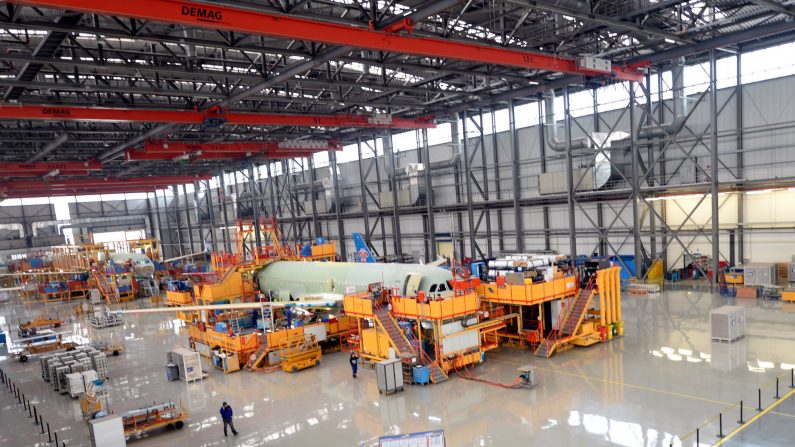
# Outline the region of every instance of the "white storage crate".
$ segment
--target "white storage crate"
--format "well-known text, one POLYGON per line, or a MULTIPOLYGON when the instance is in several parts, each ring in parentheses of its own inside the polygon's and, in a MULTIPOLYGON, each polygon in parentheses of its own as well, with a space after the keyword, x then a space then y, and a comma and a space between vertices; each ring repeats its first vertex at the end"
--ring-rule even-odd
POLYGON ((376 363, 377 385, 380 393, 391 394, 403 390, 403 375, 401 361, 396 359, 391 359, 376 363))
POLYGON ((726 305, 710 311, 711 339, 730 342, 746 335, 746 312, 744 307, 726 305))

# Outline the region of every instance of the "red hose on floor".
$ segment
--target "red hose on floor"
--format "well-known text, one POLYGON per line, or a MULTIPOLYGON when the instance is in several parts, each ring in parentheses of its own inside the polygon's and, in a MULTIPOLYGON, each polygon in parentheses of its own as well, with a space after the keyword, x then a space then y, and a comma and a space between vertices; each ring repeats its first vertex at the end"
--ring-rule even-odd
POLYGON ((455 368, 455 371, 458 376, 464 379, 484 383, 496 387, 506 389, 519 389, 522 382, 522 378, 520 377, 516 379, 513 383, 507 385, 491 381, 473 376, 465 364, 455 368), (460 371, 463 366, 464 374, 460 371))

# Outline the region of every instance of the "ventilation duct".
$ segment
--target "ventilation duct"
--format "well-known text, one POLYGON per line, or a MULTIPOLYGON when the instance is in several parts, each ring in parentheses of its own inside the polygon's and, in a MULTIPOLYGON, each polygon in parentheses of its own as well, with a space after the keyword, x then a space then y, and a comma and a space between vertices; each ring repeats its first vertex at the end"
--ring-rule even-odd
MULTIPOLYGON (((670 122, 641 127, 638 130, 638 137, 647 139, 652 138, 660 138, 674 134, 679 131, 686 119, 688 113, 687 108, 687 98, 684 92, 684 74, 685 62, 684 58, 672 59, 672 75, 673 117, 670 122)), ((640 123, 646 119, 647 112, 644 107, 642 114, 640 123)))
POLYGON ((295 192, 306 192, 306 197, 302 204, 303 208, 305 214, 311 214, 312 210, 312 194, 315 194, 315 208, 318 213, 331 213, 336 211, 336 207, 338 203, 341 211, 344 208, 353 208, 360 209, 360 198, 358 196, 351 196, 344 194, 344 190, 352 188, 352 184, 348 181, 343 180, 351 177, 341 175, 339 169, 339 165, 337 165, 338 173, 339 200, 337 201, 335 197, 332 167, 328 166, 329 172, 327 177, 322 179, 292 185, 295 192))
MULTIPOLYGON (((543 93, 544 107, 545 110, 544 121, 546 128, 550 130, 547 133, 547 146, 553 150, 559 152, 566 152, 566 141, 559 139, 555 117, 555 95, 553 89, 543 93)), ((581 138, 571 139, 571 150, 592 149, 592 142, 590 138, 586 136, 581 138)))

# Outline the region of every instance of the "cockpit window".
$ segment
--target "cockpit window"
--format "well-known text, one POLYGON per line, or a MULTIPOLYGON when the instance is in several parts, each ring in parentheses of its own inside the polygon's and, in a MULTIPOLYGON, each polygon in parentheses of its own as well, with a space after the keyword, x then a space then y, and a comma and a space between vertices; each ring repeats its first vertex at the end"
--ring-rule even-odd
POLYGON ((439 284, 437 290, 438 292, 442 292, 446 291, 446 288, 444 284, 439 284))
POLYGON ((432 292, 436 292, 437 286, 438 285, 434 284, 430 286, 429 292, 434 293, 432 292))

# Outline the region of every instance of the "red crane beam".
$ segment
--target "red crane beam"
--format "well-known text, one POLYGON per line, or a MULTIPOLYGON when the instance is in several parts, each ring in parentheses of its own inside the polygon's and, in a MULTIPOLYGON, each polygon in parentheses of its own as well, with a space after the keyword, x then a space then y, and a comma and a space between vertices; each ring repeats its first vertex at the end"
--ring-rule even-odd
POLYGON ((30 190, 49 189, 53 190, 77 188, 92 188, 99 190, 104 188, 141 187, 151 186, 152 187, 164 187, 179 184, 192 183, 197 180, 208 180, 212 177, 208 175, 201 176, 164 176, 142 177, 116 178, 107 178, 93 177, 45 180, 19 180, 11 182, 5 182, 1 186, 15 190, 30 190))
POLYGON ((395 117, 389 115, 345 114, 323 115, 230 112, 223 109, 212 109, 204 111, 144 109, 105 108, 52 105, 16 105, 2 104, 0 108, 0 119, 97 122, 152 122, 182 124, 207 124, 209 119, 214 124, 278 126, 375 128, 412 129, 436 127, 432 117, 412 119, 395 117))
POLYGON ((97 161, 65 161, 63 162, 38 162, 30 163, 0 162, 0 177, 38 177, 50 175, 86 175, 94 171, 98 171, 102 169, 102 164, 97 161))
MULTIPOLYGON (((500 65, 592 76, 605 73, 578 67, 575 59, 545 54, 440 38, 410 36, 396 33, 403 29, 410 31, 411 24, 384 31, 375 30, 249 9, 189 1, 161 0, 112 1, 104 0, 9 0, 10 3, 132 18, 211 29, 232 31, 277 37, 292 40, 304 40, 351 47, 436 58, 445 58, 500 65)), ((613 66, 610 75, 622 80, 641 81, 643 74, 635 67, 613 66)))
POLYGON ((138 192, 153 192, 158 188, 153 186, 134 186, 129 186, 99 189, 93 188, 79 188, 57 189, 51 189, 43 188, 39 189, 17 190, 4 187, 0 187, 0 197, 7 198, 21 198, 44 197, 107 194, 135 193, 138 192))
POLYGON ((310 156, 316 152, 332 150, 338 151, 342 149, 342 145, 332 141, 306 141, 299 140, 286 142, 264 141, 256 141, 217 143, 196 143, 173 141, 148 141, 144 146, 143 150, 131 150, 127 152, 127 160, 135 161, 150 160, 184 160, 188 159, 217 160, 241 159, 253 156, 262 156, 272 158, 293 158, 310 156))

